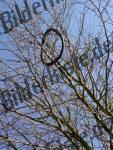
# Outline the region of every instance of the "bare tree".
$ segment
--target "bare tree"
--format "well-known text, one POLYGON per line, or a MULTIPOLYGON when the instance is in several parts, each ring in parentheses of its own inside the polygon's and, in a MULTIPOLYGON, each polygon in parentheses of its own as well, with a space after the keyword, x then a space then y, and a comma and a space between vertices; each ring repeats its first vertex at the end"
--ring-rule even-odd
MULTIPOLYGON (((12 10, 13 18, 16 27, 10 26, 10 31, 7 26, 8 33, 0 37, 0 45, 1 51, 5 51, 6 56, 1 56, 0 69, 1 87, 0 96, 1 100, 0 115, 0 149, 34 149, 41 150, 48 149, 52 150, 59 149, 57 150, 73 149, 82 150, 101 149, 106 150, 113 149, 113 99, 112 90, 113 86, 112 79, 112 53, 113 49, 112 36, 112 9, 113 5, 111 0, 100 1, 86 0, 64 0, 60 1, 60 0, 46 2, 42 0, 40 3, 38 2, 33 5, 29 2, 23 1, 27 9, 27 4, 32 5, 28 8, 40 7, 41 4, 44 9, 43 11, 35 9, 35 14, 34 19, 30 19, 32 11, 23 11, 23 16, 16 18, 16 13, 14 13, 15 7, 15 3, 6 4, 12 10), (27 12, 30 16, 26 16, 25 12, 27 12)), ((4 17, 2 14, 2 24, 4 17)))

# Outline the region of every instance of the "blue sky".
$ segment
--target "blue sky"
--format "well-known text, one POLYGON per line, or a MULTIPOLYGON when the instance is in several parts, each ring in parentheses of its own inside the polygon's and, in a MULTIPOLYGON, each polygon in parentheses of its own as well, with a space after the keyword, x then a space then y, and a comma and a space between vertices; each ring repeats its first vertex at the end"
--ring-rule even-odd
MULTIPOLYGON (((100 37, 101 28, 99 19, 95 16, 95 14, 90 11, 90 14, 89 11, 86 11, 85 22, 84 27, 86 31, 86 42, 88 37, 88 35, 89 37, 88 32, 91 33, 92 37, 94 37, 99 36, 100 40, 102 35, 100 37)), ((84 7, 80 5, 76 5, 78 6, 74 6, 72 10, 70 10, 70 14, 72 14, 72 19, 70 21, 69 31, 67 31, 71 33, 71 37, 74 44, 75 43, 77 36, 78 31, 80 23, 79 22, 81 17, 82 19, 82 14, 84 7)), ((10 53, 6 50, 3 49, 7 47, 5 47, 1 46, 1 42, 0 45, 0 60, 1 58, 6 60, 15 59, 14 55, 11 54, 13 53, 10 53)), ((13 45, 9 44, 9 42, 11 39, 10 35, 6 34, 1 34, 0 37, 0 41, 2 41, 6 43, 9 49, 10 46, 10 49, 14 48, 13 45)), ((3 12, 7 10, 9 10, 4 3, 4 1, 1 1, 0 4, 0 11, 3 12)), ((107 23, 108 32, 111 32, 112 30, 112 26, 108 24, 107 23)), ((20 5, 18 6, 22 6, 22 0, 18 0, 17 3, 20 5)), ((4 66, 0 64, 0 67, 4 69, 4 66)), ((30 0, 30 3, 32 3, 36 1, 36 0, 34 1, 30 0)), ((113 16, 113 12, 110 12, 111 16, 113 16)), ((43 14, 45 14, 47 13, 43 11, 43 14)), ((9 63, 11 63, 10 61, 9 63)))

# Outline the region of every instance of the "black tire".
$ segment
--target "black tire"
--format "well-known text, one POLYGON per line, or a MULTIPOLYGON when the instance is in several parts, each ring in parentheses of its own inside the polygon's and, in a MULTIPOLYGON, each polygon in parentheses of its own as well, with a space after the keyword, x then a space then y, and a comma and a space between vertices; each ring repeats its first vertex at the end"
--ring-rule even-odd
POLYGON ((42 47, 45 42, 45 39, 47 35, 51 32, 55 32, 60 38, 62 44, 59 56, 57 57, 52 61, 48 63, 44 61, 43 56, 43 50, 42 52, 43 49, 41 50, 41 54, 40 55, 42 63, 46 66, 50 66, 55 64, 61 57, 63 53, 64 49, 64 43, 63 38, 61 34, 58 30, 53 28, 51 28, 47 29, 47 30, 44 34, 42 41, 42 47))

